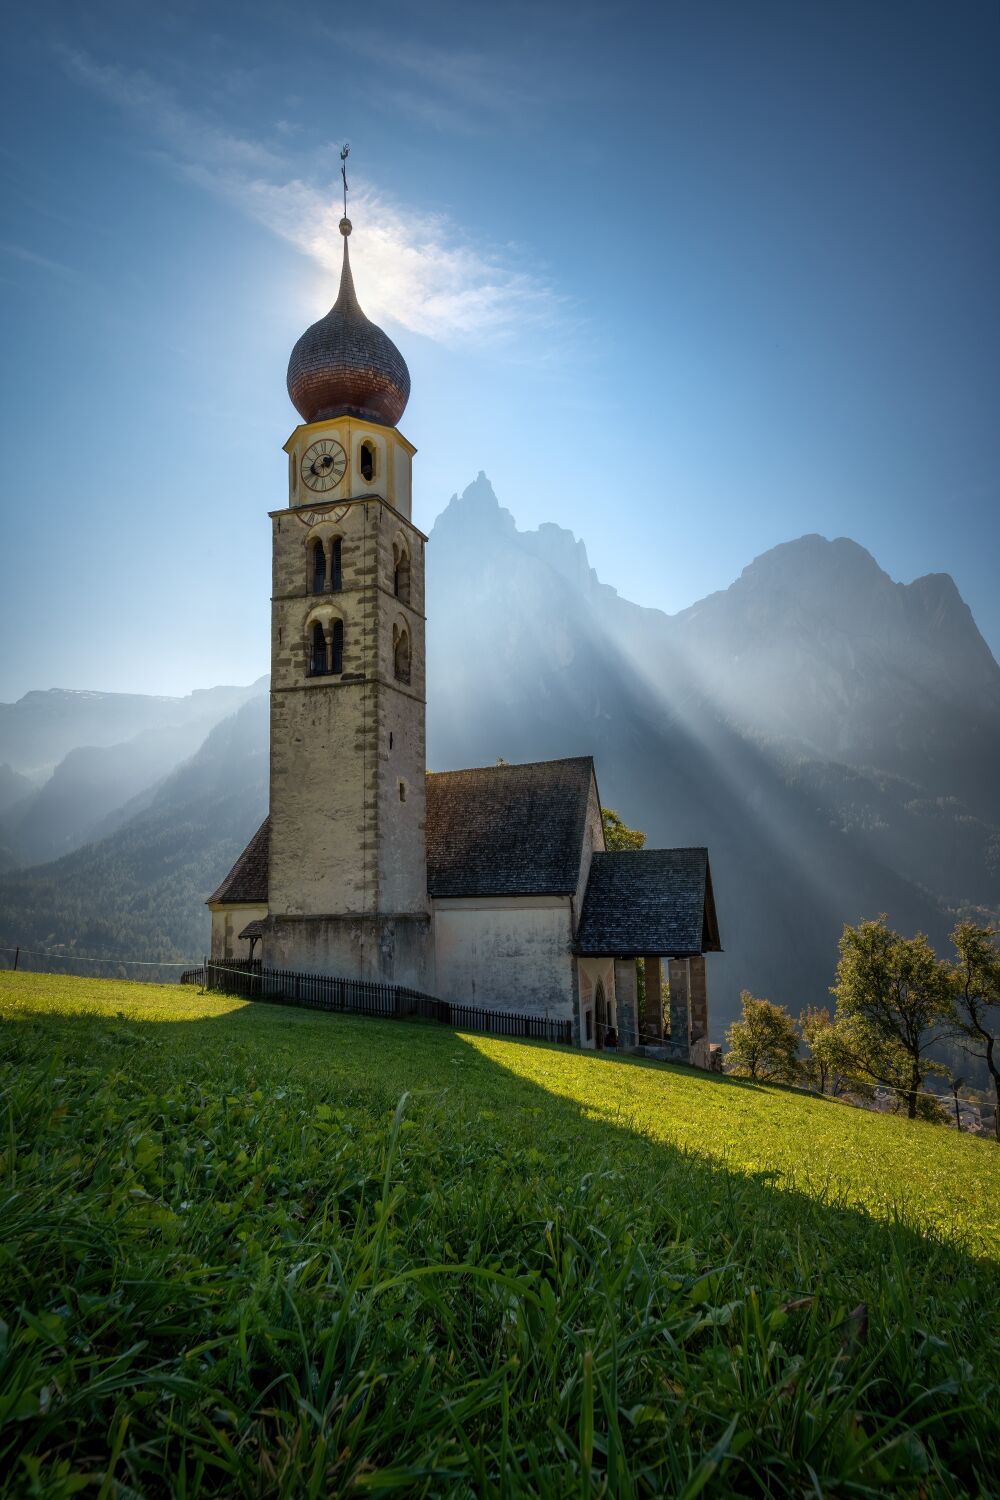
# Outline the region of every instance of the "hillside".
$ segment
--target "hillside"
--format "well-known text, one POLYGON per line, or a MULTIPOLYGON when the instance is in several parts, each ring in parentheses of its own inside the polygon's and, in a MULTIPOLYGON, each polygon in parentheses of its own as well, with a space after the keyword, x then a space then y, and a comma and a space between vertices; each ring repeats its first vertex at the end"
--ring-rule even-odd
MULTIPOLYGON (((203 902, 259 824, 267 804, 267 697, 256 696, 211 732, 196 755, 171 774, 116 832, 51 864, 8 874, 0 887, 0 945, 17 943, 27 950, 63 949, 69 958, 115 956, 172 962, 198 962, 206 951, 208 923, 203 902)), ((58 967, 58 959, 38 962, 58 967)))
POLYGON ((174 989, 0 973, 0 1084, 9 1103, 0 1194, 8 1259, 0 1299, 18 1419, 0 1428, 0 1472, 10 1476, 103 1473, 109 1465, 122 1492, 244 1495, 317 1493, 689 1494, 844 1494, 989 1493, 1000 1433, 997 1347, 1000 1157, 992 1143, 783 1091, 656 1065, 450 1032, 437 1026, 323 1016, 174 989))
POLYGON ((54 690, 27 694, 15 704, 0 704, 0 756, 11 763, 0 766, 0 844, 7 852, 7 866, 30 866, 50 861, 104 835, 129 803, 147 792, 150 796, 165 777, 195 754, 216 725, 268 689, 266 677, 246 687, 219 687, 176 698, 54 690))

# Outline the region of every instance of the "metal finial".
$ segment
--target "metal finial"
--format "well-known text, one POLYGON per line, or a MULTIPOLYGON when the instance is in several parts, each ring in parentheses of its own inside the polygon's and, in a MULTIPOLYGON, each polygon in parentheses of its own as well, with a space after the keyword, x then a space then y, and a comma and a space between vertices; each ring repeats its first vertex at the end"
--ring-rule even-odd
MULTIPOLYGON (((344 214, 339 225, 341 234, 346 237, 350 235, 352 227, 351 222, 347 215, 347 206, 348 184, 346 172, 346 163, 350 149, 349 143, 345 143, 340 153, 341 165, 341 173, 343 181, 344 203, 344 214)), ((347 254, 345 245, 345 256, 347 254)))

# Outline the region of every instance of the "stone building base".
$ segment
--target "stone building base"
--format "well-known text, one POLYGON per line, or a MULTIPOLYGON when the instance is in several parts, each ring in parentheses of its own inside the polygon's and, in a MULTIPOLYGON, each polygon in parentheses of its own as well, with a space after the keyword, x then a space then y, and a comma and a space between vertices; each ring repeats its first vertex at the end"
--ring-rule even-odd
POLYGON ((407 986, 429 993, 434 993, 434 965, 431 920, 428 914, 397 914, 381 916, 279 916, 271 914, 264 925, 262 957, 264 967, 407 986))

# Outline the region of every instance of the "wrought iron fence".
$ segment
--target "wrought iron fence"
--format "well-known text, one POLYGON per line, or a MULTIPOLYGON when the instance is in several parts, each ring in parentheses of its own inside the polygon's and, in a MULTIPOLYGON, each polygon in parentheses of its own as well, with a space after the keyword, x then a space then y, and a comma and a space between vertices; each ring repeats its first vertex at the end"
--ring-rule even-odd
POLYGON ((205 960, 204 988, 248 998, 320 1010, 389 1018, 416 1018, 434 1021, 458 1029, 516 1038, 570 1044, 572 1040, 571 1022, 449 1002, 404 986, 267 968, 258 961, 205 960))

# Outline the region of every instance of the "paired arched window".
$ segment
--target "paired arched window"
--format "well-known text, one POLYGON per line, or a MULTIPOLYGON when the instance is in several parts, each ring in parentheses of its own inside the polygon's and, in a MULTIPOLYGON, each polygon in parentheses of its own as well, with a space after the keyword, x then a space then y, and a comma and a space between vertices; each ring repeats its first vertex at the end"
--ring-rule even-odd
POLYGON ((361 443, 359 455, 359 467, 362 478, 369 483, 373 481, 376 473, 376 457, 374 444, 366 440, 361 443))
POLYGON ((309 542, 309 569, 310 591, 315 594, 342 591, 342 540, 339 536, 330 539, 328 547, 321 538, 315 538, 309 542))
POLYGON ((394 544, 393 550, 394 564, 394 594, 402 603, 410 604, 410 559, 405 547, 400 544, 394 544))
POLYGON ((411 658, 409 634, 405 627, 393 626, 393 636, 394 676, 397 681, 409 684, 411 679, 411 658))
POLYGON ((320 621, 315 621, 311 627, 309 639, 309 675, 342 675, 344 668, 344 627, 342 619, 334 618, 326 629, 320 621))

